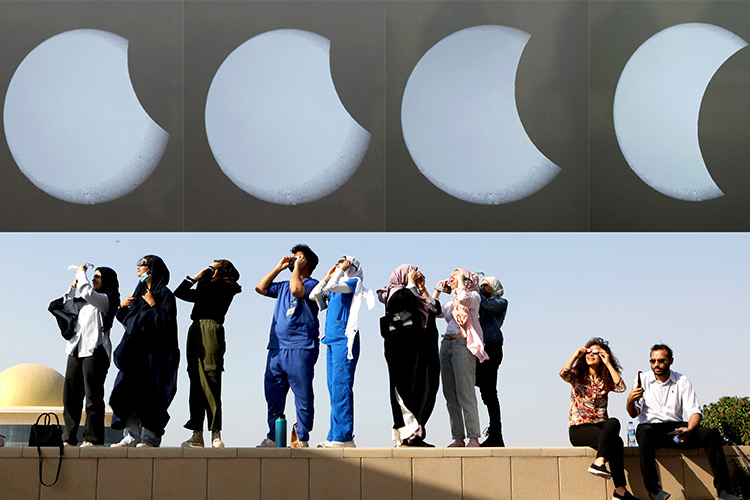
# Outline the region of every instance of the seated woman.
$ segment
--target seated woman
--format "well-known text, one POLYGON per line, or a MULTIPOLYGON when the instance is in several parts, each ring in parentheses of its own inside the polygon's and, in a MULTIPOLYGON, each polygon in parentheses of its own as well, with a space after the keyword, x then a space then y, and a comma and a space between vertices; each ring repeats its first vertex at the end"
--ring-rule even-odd
POLYGON ((453 441, 448 447, 479 447, 480 428, 475 390, 475 375, 477 361, 484 362, 489 358, 484 349, 483 334, 479 321, 480 294, 477 279, 464 269, 455 269, 448 280, 440 281, 436 287, 433 297, 437 300, 442 291, 451 292, 451 299, 443 309, 440 317, 444 317, 447 323, 446 331, 440 346, 440 361, 443 392, 448 410, 453 441), (468 445, 464 440, 468 437, 468 445))
POLYGON ((606 480, 612 478, 615 486, 614 499, 638 500, 627 491, 623 459, 623 442, 619 435, 620 423, 616 418, 607 418, 608 392, 625 392, 626 386, 620 374, 621 367, 606 341, 597 337, 589 340, 584 347, 579 348, 565 364, 560 372, 561 378, 572 385, 569 419, 569 436, 571 444, 575 446, 589 446, 597 450, 597 457, 587 471, 606 480), (610 471, 606 468, 605 463, 609 463, 610 471))
POLYGON ((74 446, 79 442, 77 437, 82 409, 84 395, 86 400, 86 420, 81 447, 104 445, 105 427, 104 384, 109 368, 112 348, 110 338, 110 332, 120 300, 119 285, 116 272, 107 266, 95 269, 93 277, 90 282, 86 273, 88 267, 78 266, 75 280, 63 297, 64 311, 78 315, 75 334, 66 344, 67 361, 63 394, 65 430, 63 436, 64 444, 74 446), (81 298, 75 298, 76 289, 81 298))
POLYGON ((364 297, 370 309, 374 306, 374 295, 363 286, 363 271, 360 262, 352 256, 345 255, 330 269, 327 275, 311 292, 309 298, 320 301, 327 299, 325 334, 321 342, 326 345, 327 379, 330 401, 330 428, 326 439, 317 446, 326 448, 354 447, 354 395, 353 390, 355 369, 360 355, 359 310, 364 297))
POLYGON ((440 368, 436 342, 437 338, 435 316, 440 313, 440 303, 432 300, 425 286, 425 276, 412 264, 402 264, 391 273, 388 285, 377 290, 379 300, 385 304, 386 315, 381 323, 381 334, 384 338, 384 352, 388 366, 390 389, 390 400, 394 422, 393 429, 393 439, 398 446, 410 446, 433 447, 424 441, 426 434, 425 426, 434 408, 438 389, 440 368))
POLYGON ((115 317, 124 325, 125 331, 114 355, 115 364, 119 370, 110 399, 110 405, 113 411, 112 429, 124 429, 124 438, 111 446, 159 447, 170 416, 167 410, 176 393, 179 358, 175 297, 167 287, 170 275, 167 266, 158 256, 148 255, 138 261, 137 268, 139 282, 131 296, 122 301, 115 317))

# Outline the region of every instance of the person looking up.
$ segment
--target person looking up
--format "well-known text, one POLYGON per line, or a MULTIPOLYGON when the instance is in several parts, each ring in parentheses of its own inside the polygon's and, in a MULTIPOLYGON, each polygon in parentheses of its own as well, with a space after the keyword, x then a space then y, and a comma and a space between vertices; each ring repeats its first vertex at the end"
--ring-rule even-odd
POLYGON ((314 400, 313 387, 314 367, 319 354, 319 334, 318 307, 315 301, 308 298, 318 281, 310 277, 318 263, 318 257, 307 245, 297 244, 291 250, 292 255, 285 255, 258 283, 255 290, 259 294, 276 299, 274 313, 269 336, 267 360, 264 378, 264 388, 267 405, 267 418, 269 430, 259 447, 276 447, 275 419, 284 412, 287 394, 290 388, 294 394, 298 427, 297 432, 302 447, 309 447, 309 432, 313 429, 314 411, 314 400), (273 281, 281 272, 288 269, 292 272, 289 281, 273 281))

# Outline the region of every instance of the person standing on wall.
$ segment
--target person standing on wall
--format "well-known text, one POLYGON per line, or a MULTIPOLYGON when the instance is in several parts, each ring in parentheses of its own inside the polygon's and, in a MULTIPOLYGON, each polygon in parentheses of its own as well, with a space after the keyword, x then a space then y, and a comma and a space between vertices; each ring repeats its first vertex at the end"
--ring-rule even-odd
POLYGON ((65 428, 62 441, 67 445, 74 446, 79 442, 77 437, 84 396, 86 401, 86 419, 82 447, 98 446, 104 444, 105 436, 105 419, 104 386, 110 363, 112 348, 110 338, 110 331, 120 302, 119 285, 116 272, 112 268, 102 267, 95 269, 93 279, 89 282, 86 266, 78 266, 75 279, 63 297, 63 311, 77 315, 77 322, 74 335, 66 344, 67 360, 63 396, 65 428), (76 289, 81 297, 75 297, 76 289))
POLYGON ((187 368, 190 384, 189 403, 190 417, 184 428, 194 431, 190 439, 182 443, 182 447, 204 447, 203 424, 205 418, 211 434, 211 447, 221 448, 225 446, 221 438, 222 421, 221 378, 224 367, 224 356, 226 349, 225 333, 223 325, 227 311, 235 295, 243 290, 237 282, 240 274, 229 260, 221 259, 213 262, 194 276, 187 276, 174 292, 177 298, 194 304, 191 314, 193 322, 188 331, 186 348, 187 368))
POLYGON ((363 286, 364 276, 361 263, 353 256, 343 255, 330 270, 327 275, 315 288, 310 295, 310 299, 316 300, 320 304, 327 300, 325 331, 325 335, 321 342, 326 345, 327 378, 330 401, 330 427, 326 440, 317 445, 324 448, 355 447, 354 438, 354 394, 353 390, 355 370, 360 353, 359 310, 364 297, 369 308, 374 307, 374 294, 363 286))
POLYGON ((497 380, 498 370, 503 358, 503 334, 501 330, 506 314, 508 303, 507 299, 503 298, 504 292, 503 286, 497 278, 489 276, 481 280, 480 290, 481 296, 479 311, 480 325, 482 329, 486 353, 490 358, 482 363, 476 360, 476 385, 479 389, 482 401, 487 408, 489 417, 489 426, 486 439, 481 443, 482 447, 505 447, 502 432, 501 413, 497 390, 497 380))
POLYGON ((119 370, 110 398, 110 405, 113 411, 112 429, 123 429, 123 439, 111 446, 130 447, 159 447, 170 417, 168 409, 177 391, 177 373, 180 357, 178 344, 176 299, 168 286, 170 274, 165 262, 157 255, 145 255, 137 264, 138 283, 132 295, 122 301, 115 318, 124 325, 125 332, 114 354, 114 361, 119 370))
POLYGON ((308 298, 318 281, 310 277, 319 262, 318 256, 306 245, 298 244, 291 249, 292 256, 284 255, 277 265, 266 274, 256 286, 256 293, 276 299, 275 308, 270 333, 264 382, 269 432, 258 447, 272 447, 276 446, 275 421, 278 415, 283 414, 287 395, 290 387, 295 397, 298 437, 303 447, 309 446, 309 433, 312 429, 314 417, 314 402, 313 385, 314 367, 319 354, 319 334, 318 307, 315 301, 308 298), (285 269, 291 270, 290 280, 275 282, 275 278, 285 269))
POLYGON ((478 439, 481 434, 475 390, 475 375, 477 362, 487 362, 488 356, 484 349, 483 334, 479 321, 479 307, 481 300, 476 276, 465 269, 456 268, 449 279, 438 282, 432 297, 436 302, 442 292, 450 293, 451 300, 442 308, 441 316, 448 322, 440 346, 440 359, 442 387, 448 411, 453 442, 448 447, 480 447, 478 439))

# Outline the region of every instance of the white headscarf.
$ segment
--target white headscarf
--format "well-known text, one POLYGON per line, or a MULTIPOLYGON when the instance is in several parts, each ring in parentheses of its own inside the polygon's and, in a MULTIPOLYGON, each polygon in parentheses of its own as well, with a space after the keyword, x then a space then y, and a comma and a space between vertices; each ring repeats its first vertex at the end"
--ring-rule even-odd
POLYGON ((346 254, 344 258, 353 264, 343 273, 343 281, 348 281, 356 277, 357 283, 354 291, 345 333, 347 340, 348 353, 347 358, 353 360, 353 348, 355 336, 359 329, 359 311, 363 298, 365 299, 368 309, 373 310, 375 303, 375 296, 373 291, 366 288, 363 284, 364 274, 360 262, 354 257, 346 254))

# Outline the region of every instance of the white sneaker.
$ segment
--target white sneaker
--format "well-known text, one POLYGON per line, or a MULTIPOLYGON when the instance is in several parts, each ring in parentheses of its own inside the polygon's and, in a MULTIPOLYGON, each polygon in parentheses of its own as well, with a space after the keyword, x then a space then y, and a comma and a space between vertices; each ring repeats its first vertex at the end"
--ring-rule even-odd
POLYGON ((109 445, 112 447, 135 447, 139 444, 139 440, 131 436, 126 436, 119 442, 109 445))
POLYGON ((154 447, 152 444, 144 442, 141 442, 135 445, 136 448, 149 448, 154 447))
POLYGON ((200 448, 204 447, 203 432, 194 430, 192 436, 187 440, 181 444, 181 447, 186 448, 200 448))
POLYGON ((342 442, 340 441, 325 441, 319 444, 318 447, 325 448, 352 448, 356 447, 356 446, 353 440, 351 441, 342 442))
POLYGON ((325 440, 316 445, 317 448, 324 448, 328 447, 329 441, 325 440))
POLYGON ((268 438, 264 438, 264 440, 256 447, 258 448, 271 447, 276 447, 276 442, 268 438))
POLYGON ((93 443, 88 441, 84 441, 80 446, 80 448, 90 447, 94 447, 97 446, 93 443))
POLYGON ((215 448, 224 448, 225 446, 221 438, 221 431, 219 430, 215 430, 213 431, 212 432, 212 447, 215 448))
POLYGON ((300 447, 303 448, 309 448, 309 441, 300 441, 300 447))

